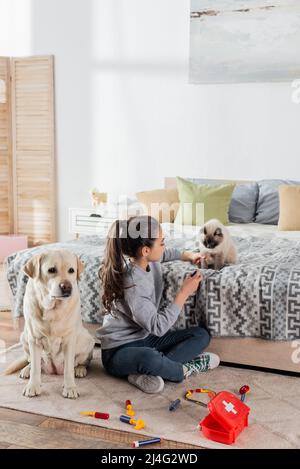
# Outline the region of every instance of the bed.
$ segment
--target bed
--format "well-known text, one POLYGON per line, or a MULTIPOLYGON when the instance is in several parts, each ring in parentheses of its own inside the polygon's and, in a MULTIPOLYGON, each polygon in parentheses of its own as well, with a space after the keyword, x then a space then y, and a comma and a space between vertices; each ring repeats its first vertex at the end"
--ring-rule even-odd
MULTIPOLYGON (((239 365, 283 371, 300 374, 300 333, 299 329, 300 313, 300 278, 299 274, 300 264, 300 259, 297 259, 300 239, 300 231, 284 232, 278 231, 277 226, 271 225, 262 225, 255 223, 249 224, 233 224, 228 227, 232 236, 241 238, 250 242, 251 237, 257 240, 278 240, 290 240, 290 255, 292 259, 295 282, 289 284, 292 297, 291 301, 286 294, 285 308, 282 314, 286 319, 290 311, 294 317, 293 322, 295 326, 295 333, 292 338, 286 337, 286 339, 276 340, 272 337, 249 337, 243 336, 213 337, 208 349, 219 354, 223 362, 239 365)), ((169 189, 176 188, 176 179, 172 177, 166 177, 164 180, 164 188, 169 189)), ((233 182, 242 184, 246 184, 252 181, 243 181, 219 180, 220 183, 224 183, 233 182)), ((184 228, 185 233, 193 232, 194 227, 186 226, 184 228)), ((286 279, 285 289, 287 292, 288 286, 286 279)), ((272 283, 270 286, 272 299, 272 283)), ((280 251, 280 241, 277 245, 280 251)), ((277 263, 277 273, 280 267, 277 263)), ((288 262, 283 263, 289 267, 288 262)), ((276 259, 276 251, 273 253, 276 259)), ((273 306, 267 300, 267 304, 273 306)), ((272 246, 276 249, 275 245, 272 246)))
MULTIPOLYGON (((278 232, 276 227, 271 225, 246 224, 240 225, 229 225, 229 229, 236 243, 239 254, 239 263, 235 266, 227 266, 219 272, 209 270, 203 271, 204 279, 197 293, 190 297, 174 327, 182 328, 205 323, 212 337, 209 349, 218 353, 224 362, 295 372, 300 372, 296 350, 300 348, 300 232, 278 232)), ((79 283, 81 296, 83 320, 88 323, 101 324, 102 318, 100 299, 100 287, 97 274, 103 254, 106 240, 99 236, 87 236, 75 240, 36 247, 14 254, 7 259, 7 273, 14 300, 13 314, 16 318, 22 315, 23 298, 27 279, 20 269, 33 254, 46 250, 61 248, 68 249, 80 256, 86 267, 79 283)), ((161 307, 174 298, 176 292, 187 273, 195 270, 191 264, 179 261, 174 261, 162 264, 165 286, 161 307)), ((196 250, 199 227, 189 226, 179 227, 171 223, 162 223, 167 246, 196 250)))

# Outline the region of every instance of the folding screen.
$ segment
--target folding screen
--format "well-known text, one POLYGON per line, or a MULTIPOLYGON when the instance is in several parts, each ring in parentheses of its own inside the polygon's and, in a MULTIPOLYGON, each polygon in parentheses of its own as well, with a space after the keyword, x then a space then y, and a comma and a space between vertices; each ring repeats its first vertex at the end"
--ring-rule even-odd
POLYGON ((13 228, 12 197, 12 166, 11 143, 11 114, 10 105, 11 101, 10 96, 10 60, 5 57, 0 57, 0 234, 6 234, 11 232, 13 228))
POLYGON ((1 207, 3 198, 3 211, 5 218, 1 219, 1 232, 13 232, 17 234, 27 234, 31 246, 55 241, 55 178, 54 155, 55 151, 54 142, 54 96, 53 57, 49 56, 19 58, 2 59, 1 73, 4 77, 5 69, 4 65, 5 61, 9 70, 10 81, 6 78, 6 87, 11 83, 11 94, 6 91, 7 101, 7 109, 3 109, 3 115, 0 126, 0 140, 7 138, 7 149, 4 144, 1 153, 0 168, 1 172, 0 181, 0 187, 1 207), (6 127, 2 120, 11 125, 6 127), (8 187, 12 180, 12 189, 8 187))

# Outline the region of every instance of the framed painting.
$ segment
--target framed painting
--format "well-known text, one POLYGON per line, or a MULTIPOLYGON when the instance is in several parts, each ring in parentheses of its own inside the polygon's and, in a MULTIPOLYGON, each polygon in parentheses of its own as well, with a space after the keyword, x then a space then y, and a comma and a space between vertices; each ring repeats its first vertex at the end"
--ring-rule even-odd
POLYGON ((190 83, 233 83, 256 82, 275 82, 290 81, 300 77, 300 0, 191 0, 190 23, 190 68, 189 79, 190 83))

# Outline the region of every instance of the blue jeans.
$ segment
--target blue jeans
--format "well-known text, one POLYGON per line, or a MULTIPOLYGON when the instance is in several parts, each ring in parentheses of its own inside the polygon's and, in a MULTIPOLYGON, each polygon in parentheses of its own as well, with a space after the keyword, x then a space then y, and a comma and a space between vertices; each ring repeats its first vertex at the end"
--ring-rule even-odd
POLYGON ((112 349, 102 350, 102 360, 104 368, 112 375, 120 377, 126 377, 130 374, 146 374, 160 376, 164 379, 175 382, 179 382, 183 380, 183 364, 193 359, 207 347, 210 341, 210 337, 206 329, 199 327, 194 327, 182 330, 170 331, 161 337, 158 337, 151 334, 144 339, 134 341, 112 349))

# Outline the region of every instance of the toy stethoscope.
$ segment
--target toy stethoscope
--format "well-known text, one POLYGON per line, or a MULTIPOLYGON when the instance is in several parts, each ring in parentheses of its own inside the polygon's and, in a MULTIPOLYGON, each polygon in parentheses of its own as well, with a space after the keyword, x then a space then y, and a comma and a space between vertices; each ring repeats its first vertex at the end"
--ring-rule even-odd
POLYGON ((209 398, 212 399, 216 394, 213 390, 204 388, 199 388, 195 389, 188 389, 185 395, 185 399, 194 403, 200 405, 204 407, 207 407, 207 404, 198 400, 196 397, 193 397, 193 394, 198 393, 204 393, 208 394, 209 398))
MULTIPOLYGON (((208 394, 209 398, 211 399, 216 396, 216 392, 210 389, 204 388, 199 388, 195 389, 190 389, 186 391, 185 395, 185 399, 194 403, 200 405, 207 408, 207 404, 198 400, 197 398, 193 397, 193 394, 198 393, 204 393, 208 394)), ((241 401, 244 402, 246 394, 250 393, 250 387, 247 385, 243 385, 239 390, 240 398, 241 396, 241 401)))

